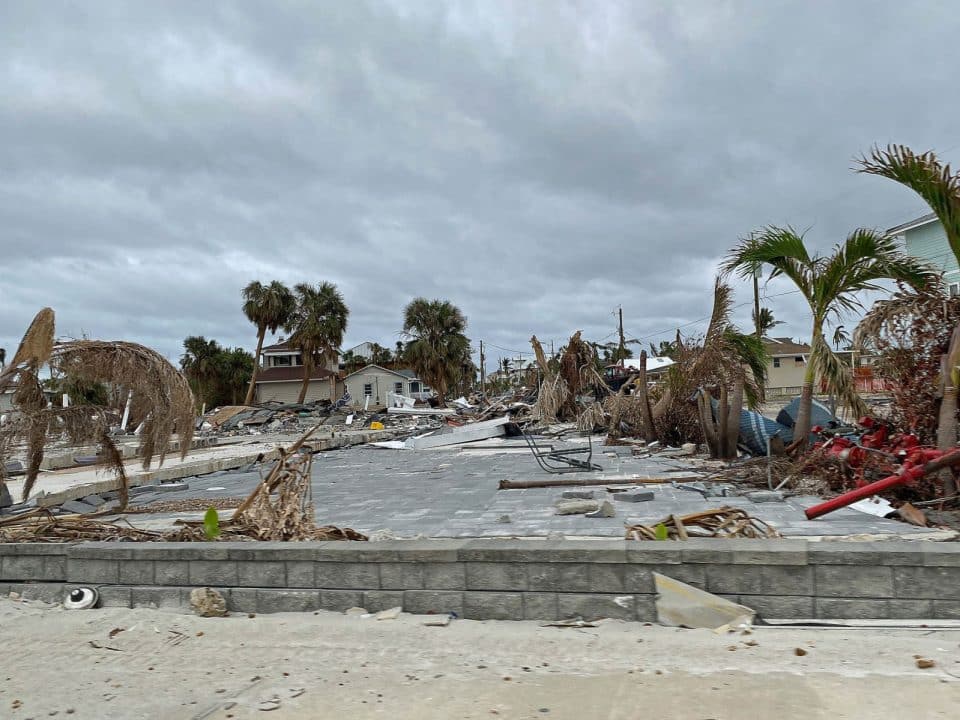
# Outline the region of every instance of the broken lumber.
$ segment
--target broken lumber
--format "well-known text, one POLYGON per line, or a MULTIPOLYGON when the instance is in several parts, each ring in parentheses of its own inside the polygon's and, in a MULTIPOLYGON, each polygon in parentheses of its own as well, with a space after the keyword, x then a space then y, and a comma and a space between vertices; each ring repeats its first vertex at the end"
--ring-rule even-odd
POLYGON ((594 477, 588 478, 551 478, 526 480, 508 479, 500 480, 499 489, 521 489, 572 486, 616 485, 669 484, 668 483, 701 480, 702 476, 697 475, 683 476, 673 475, 669 476, 618 476, 598 478, 594 477))

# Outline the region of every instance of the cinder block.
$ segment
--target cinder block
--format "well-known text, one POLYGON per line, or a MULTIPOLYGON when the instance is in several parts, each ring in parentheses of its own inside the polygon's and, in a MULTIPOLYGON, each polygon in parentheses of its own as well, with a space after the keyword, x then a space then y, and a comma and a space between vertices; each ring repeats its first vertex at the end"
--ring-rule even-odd
POLYGON ((259 605, 257 596, 258 590, 254 588, 236 588, 232 588, 226 599, 229 612, 248 613, 257 613, 259 605))
MULTIPOLYGON (((231 548, 236 548, 247 543, 207 542, 186 543, 168 542, 152 542, 150 543, 131 543, 129 548, 121 548, 118 552, 130 552, 129 559, 173 560, 226 561, 231 548)), ((102 543, 106 545, 117 546, 117 543, 102 543)), ((71 551, 71 558, 77 556, 71 551)))
POLYGON ((47 556, 44 558, 43 571, 43 579, 47 581, 57 581, 62 582, 66 580, 67 576, 67 557, 65 554, 60 556, 47 556))
POLYGON ((960 566, 960 543, 922 543, 922 565, 929 566, 960 566))
POLYGON ((559 619, 558 608, 557 594, 552 592, 526 592, 522 594, 523 596, 523 619, 527 620, 550 621, 559 619))
POLYGON ((401 562, 436 563, 462 561, 459 554, 471 541, 464 539, 451 539, 406 540, 387 543, 363 543, 364 545, 383 546, 389 545, 395 553, 391 560, 401 562))
POLYGON ((657 616, 654 596, 635 596, 635 620, 642 622, 656 622, 657 616))
POLYGON ((635 597, 631 595, 618 596, 614 595, 590 594, 558 593, 558 613, 561 618, 581 617, 586 620, 593 620, 603 618, 612 618, 628 620, 634 620, 636 616, 635 597))
POLYGON ((820 597, 873 598, 889 598, 894 596, 893 568, 884 566, 861 566, 819 565, 815 567, 816 595, 820 597))
POLYGON ((809 544, 808 555, 810 564, 825 565, 870 566, 893 565, 921 565, 923 554, 919 544, 905 541, 886 541, 882 542, 814 542, 809 544))
POLYGON ((638 594, 651 594, 655 592, 655 584, 651 573, 655 572, 701 589, 706 589, 706 566, 699 564, 680 564, 676 565, 630 565, 625 568, 624 591, 638 594))
POLYGON ((146 560, 135 560, 127 561, 119 561, 119 583, 127 585, 152 585, 154 582, 154 561, 146 560))
POLYGON ((379 589, 379 566, 375 563, 339 563, 323 562, 315 564, 315 577, 317 586, 321 588, 366 590, 379 589))
POLYGON ((892 618, 907 619, 929 619, 934 617, 933 600, 898 600, 892 599, 888 601, 888 617, 892 618))
POLYGON ((185 586, 190 585, 189 562, 182 560, 154 560, 154 581, 157 585, 172 586, 185 586))
POLYGON ((443 614, 454 612, 462 616, 464 607, 463 593, 458 591, 408 590, 404 592, 404 601, 403 606, 405 611, 418 614, 443 614))
POLYGON ((728 541, 721 542, 711 539, 694 538, 686 541, 677 543, 681 551, 681 558, 683 563, 698 563, 724 565, 732 563, 733 551, 728 541))
POLYGON ((374 590, 364 592, 362 607, 366 608, 369 612, 375 613, 395 607, 403 607, 404 595, 403 591, 374 590))
POLYGON ((472 591, 464 593, 464 610, 463 617, 471 619, 484 620, 490 619, 497 620, 517 620, 523 618, 523 594, 506 592, 479 592, 472 591))
POLYGON ((897 598, 945 599, 960 598, 960 566, 950 566, 928 567, 898 567, 893 569, 897 598))
POLYGON ((758 539, 738 539, 725 541, 729 545, 732 552, 732 563, 737 564, 760 565, 780 565, 799 566, 808 564, 808 542, 804 540, 788 540, 780 539, 776 540, 758 539))
POLYGON ((424 589, 424 565, 416 563, 380 563, 380 587, 384 589, 398 590, 411 589, 424 589))
POLYGON ((742 598, 742 604, 747 606, 756 611, 761 618, 770 619, 809 619, 815 617, 814 601, 813 597, 795 596, 773 596, 751 595, 742 598))
POLYGON ((742 595, 790 595, 813 596, 813 569, 808 566, 793 566, 733 565, 728 565, 707 567, 707 591, 715 593, 726 593, 742 595))
MULTIPOLYGON (((527 588, 532 591, 575 592, 589 592, 592 588, 587 564, 560 563, 529 563, 525 566, 527 577, 527 588)), ((521 565, 516 567, 525 567, 521 565)))
POLYGON ((67 572, 69 582, 73 583, 96 584, 100 583, 115 584, 119 583, 119 561, 110 560, 75 559, 69 558, 67 572))
POLYGON ((341 609, 327 607, 321 596, 322 592, 317 590, 257 589, 256 594, 256 612, 264 613, 285 612, 312 612, 319 609, 341 609))
POLYGON ((131 588, 128 586, 114 586, 106 585, 98 587, 99 599, 99 607, 125 607, 129 608, 131 605, 131 588))
POLYGON ((960 601, 954 600, 932 600, 933 605, 931 618, 942 619, 960 619, 960 601))
POLYGON ((454 562, 445 563, 427 563, 423 565, 423 587, 427 589, 450 590, 461 590, 466 589, 466 563, 454 562))
POLYGON ((496 563, 476 562, 471 562, 466 565, 466 580, 467 588, 471 590, 505 590, 522 591, 528 589, 526 568, 523 563, 500 562, 496 563))
POLYGON ((74 587, 63 583, 35 583, 17 584, 11 583, 8 588, 7 594, 12 591, 18 592, 23 599, 39 601, 50 604, 61 604, 65 596, 67 587, 74 587))
POLYGON ((279 541, 264 541, 255 543, 244 542, 240 543, 221 543, 227 546, 227 558, 231 560, 254 562, 282 562, 289 559, 287 550, 291 547, 290 543, 279 541))
POLYGON ((815 616, 820 619, 887 619, 889 615, 888 601, 875 599, 849 599, 815 598, 815 616))
POLYGON ((179 609, 186 607, 190 604, 185 602, 184 589, 179 587, 162 587, 151 586, 147 587, 130 587, 131 599, 130 606, 134 608, 142 608, 179 609))
POLYGON ((289 561, 285 562, 286 568, 287 586, 294 588, 312 588, 316 587, 314 568, 314 563, 311 561, 289 561))
POLYGON ((458 555, 460 561, 506 563, 557 563, 561 562, 586 563, 594 562, 609 563, 619 563, 626 562, 626 540, 593 540, 547 539, 542 541, 477 539, 468 541, 458 555))
POLYGON ((6 581, 35 581, 43 579, 45 556, 4 556, 2 560, 2 568, 0 568, 0 575, 6 581))
POLYGON ((54 543, 0 543, 0 557, 23 555, 38 555, 59 556, 66 557, 70 549, 76 546, 54 543))
POLYGON ((341 612, 353 607, 357 607, 361 606, 363 599, 363 591, 345 590, 320 590, 320 600, 322 609, 341 612))
POLYGON ((586 566, 589 580, 589 591, 596 593, 622 593, 626 590, 625 583, 625 572, 628 566, 622 563, 620 564, 590 564, 586 566))
POLYGON ((626 550, 628 563, 644 564, 648 565, 659 564, 678 564, 682 562, 682 548, 680 543, 637 541, 627 541, 626 550))
POLYGON ((238 585, 248 587, 286 587, 286 570, 285 563, 274 561, 241 561, 236 561, 238 585))
POLYGON ((210 561, 204 560, 190 560, 189 565, 189 571, 190 585, 203 586, 212 586, 221 585, 229 587, 233 587, 238 585, 237 565, 235 561, 221 560, 210 561))

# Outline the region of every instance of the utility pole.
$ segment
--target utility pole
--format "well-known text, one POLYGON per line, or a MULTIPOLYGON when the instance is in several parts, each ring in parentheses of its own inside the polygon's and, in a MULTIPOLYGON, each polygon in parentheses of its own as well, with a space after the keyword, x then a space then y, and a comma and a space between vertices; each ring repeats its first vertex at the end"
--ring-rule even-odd
POLYGON ((759 296, 759 290, 758 279, 761 269, 759 265, 754 268, 753 277, 754 307, 755 332, 758 339, 762 339, 759 296))
POLYGON ((480 340, 480 367, 481 389, 483 395, 485 400, 486 395, 485 386, 485 359, 483 347, 483 342, 484 341, 480 340))
POLYGON ((622 363, 625 358, 625 341, 623 325, 623 319, 622 306, 618 306, 619 326, 618 324, 619 336, 619 346, 616 361, 622 363))

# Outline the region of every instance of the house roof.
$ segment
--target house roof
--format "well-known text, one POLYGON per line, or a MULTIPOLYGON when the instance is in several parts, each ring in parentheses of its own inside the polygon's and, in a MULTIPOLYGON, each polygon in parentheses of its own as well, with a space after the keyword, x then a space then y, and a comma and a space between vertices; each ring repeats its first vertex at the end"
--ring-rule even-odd
POLYGON ((885 236, 891 236, 898 235, 909 230, 937 221, 936 214, 931 212, 915 219, 894 227, 890 228, 885 231, 885 236))
POLYGON ((262 353, 280 353, 287 352, 294 353, 299 351, 289 345, 288 341, 284 340, 282 342, 267 346, 262 348, 262 353))
MULTIPOLYGON (((649 372, 655 372, 663 370, 675 364, 674 360, 668 357, 648 357, 646 363, 646 370, 649 372)), ((624 367, 632 369, 639 369, 640 363, 640 358, 628 358, 623 360, 624 367)))
POLYGON ((382 367, 381 365, 369 364, 366 366, 347 375, 345 379, 364 372, 372 368, 379 370, 383 372, 407 379, 416 379, 416 374, 412 373, 412 371, 404 369, 404 370, 397 371, 382 367))
MULTIPOLYGON (((257 374, 257 384, 273 382, 285 382, 302 381, 303 375, 303 366, 282 366, 263 369, 257 374)), ((311 376, 311 380, 320 380, 329 378, 333 373, 327 369, 318 367, 313 369, 311 376)))
POLYGON ((764 345, 768 353, 772 356, 790 356, 808 354, 811 349, 809 345, 804 343, 796 343, 790 337, 772 338, 764 338, 764 345))

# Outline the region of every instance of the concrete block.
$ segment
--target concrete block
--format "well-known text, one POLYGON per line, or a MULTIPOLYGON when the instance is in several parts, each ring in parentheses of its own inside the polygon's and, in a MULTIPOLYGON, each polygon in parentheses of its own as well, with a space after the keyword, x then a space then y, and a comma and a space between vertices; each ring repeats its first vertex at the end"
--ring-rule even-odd
POLYGON ((42 580, 47 581, 55 581, 62 582, 66 580, 67 576, 67 555, 59 556, 48 555, 44 556, 42 580))
POLYGON ((196 586, 212 586, 221 585, 229 587, 238 586, 238 577, 236 561, 220 560, 211 561, 205 560, 190 560, 189 565, 189 584, 196 586))
POLYGON ((363 591, 357 590, 320 590, 321 609, 341 612, 353 607, 357 607, 361 605, 363 600, 363 591))
POLYGON ((0 543, 0 557, 23 555, 28 555, 33 556, 37 555, 68 556, 68 551, 75 547, 66 544, 48 543, 0 543))
POLYGON ((922 565, 927 566, 960 566, 960 543, 922 543, 922 565))
POLYGON ((595 495, 595 491, 591 490, 567 490, 562 492, 561 497, 565 499, 583 499, 585 500, 594 499, 595 495))
POLYGON ((597 593, 621 593, 625 591, 625 572, 628 566, 624 564, 588 564, 586 568, 588 576, 589 591, 597 593))
MULTIPOLYGON (((242 543, 219 543, 205 542, 187 543, 165 542, 151 542, 149 543, 129 543, 130 547, 125 548, 121 547, 113 551, 109 551, 109 555, 101 555, 94 549, 92 557, 116 557, 112 552, 127 552, 130 559, 227 561, 231 548, 242 543)), ((71 558, 81 556, 71 550, 71 558)), ((117 543, 104 543, 100 544, 117 546, 117 543)))
POLYGON ((887 619, 889 615, 888 601, 884 599, 851 599, 815 598, 815 617, 821 619, 887 619))
POLYGON ((186 586, 190 584, 189 561, 177 560, 157 560, 153 561, 154 567, 154 581, 157 585, 170 586, 186 586))
POLYGON ((242 613, 255 613, 259 611, 259 606, 257 594, 258 590, 254 588, 232 588, 226 598, 228 611, 242 613))
POLYGON ((809 542, 808 555, 810 564, 827 565, 866 565, 870 566, 889 565, 922 565, 922 551, 921 544, 903 541, 863 542, 821 542, 809 542))
POLYGON ((960 601, 954 600, 932 600, 932 611, 931 618, 942 619, 960 619, 960 601))
POLYGON ((93 494, 82 498, 81 501, 87 504, 98 508, 102 506, 106 503, 105 499, 99 495, 93 494))
POLYGON ((314 565, 311 561, 294 560, 285 562, 286 570, 287 586, 295 588, 316 588, 314 565))
POLYGON ((527 620, 550 621, 559 619, 558 608, 557 593, 547 592, 526 592, 522 594, 523 596, 523 612, 522 619, 527 620))
MULTIPOLYGON (((591 582, 587 564, 557 563, 528 563, 524 565, 511 566, 526 569, 527 579, 526 588, 532 591, 577 592, 589 592, 591 588, 591 582)), ((516 587, 504 589, 516 589, 516 587)))
POLYGON ((598 562, 607 563, 626 562, 626 540, 583 540, 561 539, 527 540, 501 540, 477 539, 468 541, 458 555, 460 561, 477 562, 503 562, 508 563, 531 562, 570 562, 579 563, 598 562))
POLYGON ((471 562, 466 564, 466 585, 469 590, 505 590, 522 591, 527 589, 527 577, 525 565, 521 563, 499 562, 471 562))
POLYGON ((815 569, 816 593, 807 593, 818 597, 875 598, 889 598, 894 596, 893 568, 881 566, 862 566, 818 565, 815 569))
POLYGON ((129 608, 131 605, 131 588, 128 586, 115 586, 105 585, 97 588, 99 595, 99 603, 98 607, 124 607, 129 608))
POLYGON ((960 598, 960 567, 949 566, 925 567, 899 567, 893 568, 896 592, 895 596, 899 598, 946 599, 960 598))
POLYGON ((38 601, 54 605, 61 604, 65 596, 67 587, 75 587, 62 583, 33 583, 19 584, 11 583, 8 588, 7 595, 12 591, 19 593, 23 599, 38 601))
POLYGON ((793 596, 774 596, 750 595, 734 601, 745 605, 756 611, 761 618, 768 619, 810 619, 815 617, 814 601, 813 597, 793 596))
POLYGON ((189 603, 185 598, 185 589, 178 587, 159 587, 155 586, 139 587, 130 587, 131 596, 130 607, 134 608, 181 609, 188 607, 189 603))
MULTIPOLYGON (((84 542, 77 545, 64 546, 63 555, 73 559, 134 559, 134 546, 139 544, 108 542, 84 542)), ((138 554, 138 559, 145 556, 138 554)))
POLYGON ((514 620, 523 617, 523 593, 499 592, 483 592, 469 591, 464 593, 464 610, 463 617, 470 619, 485 620, 514 620))
POLYGON ((379 566, 375 563, 342 563, 322 562, 315 564, 315 575, 316 585, 321 588, 340 589, 372 590, 380 589, 379 580, 379 566))
POLYGON ((248 587, 286 587, 286 567, 284 562, 270 561, 242 561, 236 561, 238 585, 248 587))
POLYGON ((406 612, 421 614, 446 614, 452 611, 462 616, 464 608, 464 593, 457 591, 409 590, 404 592, 404 598, 403 607, 406 612))
POLYGON ((136 560, 132 561, 119 561, 119 583, 127 585, 151 585, 155 582, 154 577, 154 561, 146 560, 147 561, 136 560))
POLYGON ((808 566, 792 566, 732 565, 707 566, 707 591, 714 593, 726 593, 742 595, 791 595, 812 596, 814 587, 813 582, 813 569, 808 566))
POLYGON ((79 500, 67 500, 60 505, 61 509, 69 513, 82 514, 87 514, 96 512, 98 506, 89 504, 79 500))
POLYGON ((263 613, 286 612, 311 612, 321 609, 341 609, 327 607, 321 596, 321 591, 303 589, 299 590, 279 589, 257 589, 256 594, 256 612, 263 613))
POLYGON ((467 588, 466 579, 466 564, 458 562, 448 562, 446 563, 427 563, 423 565, 423 587, 427 589, 450 590, 462 590, 467 588))
POLYGON ((929 619, 934 617, 933 600, 900 600, 892 599, 888 601, 888 617, 894 619, 929 619))
POLYGON ((647 491, 642 491, 638 492, 626 492, 614 494, 614 500, 621 502, 638 503, 650 501, 654 500, 654 493, 647 491))
POLYGON ((719 542, 714 539, 691 539, 686 541, 675 543, 680 547, 682 563, 698 563, 724 565, 732 563, 733 550, 730 541, 719 542))
POLYGON ((642 622, 657 622, 657 615, 655 603, 655 599, 651 596, 635 596, 635 620, 642 622))
POLYGON ((628 541, 626 547, 628 563, 649 564, 680 564, 682 560, 682 543, 677 543, 637 541, 628 541))
POLYGON ((468 545, 469 539, 444 539, 392 541, 388 543, 361 543, 372 546, 389 545, 395 554, 387 560, 402 562, 451 562, 463 559, 459 557, 460 551, 468 545))
POLYGON ((586 620, 593 620, 603 618, 612 618, 628 620, 632 620, 636 618, 635 599, 632 595, 618 596, 614 595, 592 594, 558 593, 558 613, 561 618, 568 618, 581 617, 586 620))
POLYGON ((403 607, 404 595, 402 591, 375 590, 364 592, 362 606, 370 612, 378 612, 395 607, 403 607))
POLYGON ((69 558, 67 568, 67 578, 69 583, 96 584, 100 583, 113 584, 119 584, 119 561, 113 560, 97 560, 77 559, 69 558))
POLYGON ((8 581, 34 581, 43 579, 45 556, 7 556, 0 558, 0 577, 8 581))
POLYGON ((706 566, 697 564, 686 564, 682 565, 630 565, 625 568, 624 591, 636 594, 655 594, 655 587, 652 572, 656 572, 692 586, 705 590, 707 585, 706 574, 706 566))
POLYGON ((424 565, 415 563, 380 563, 380 588, 393 590, 424 589, 424 565))
POLYGON ((733 564, 764 565, 788 565, 793 566, 804 565, 808 564, 808 542, 804 540, 769 540, 763 539, 749 540, 745 539, 725 541, 731 543, 732 559, 733 564))

